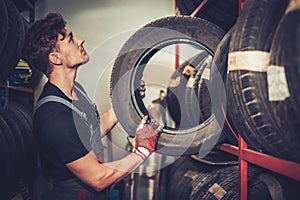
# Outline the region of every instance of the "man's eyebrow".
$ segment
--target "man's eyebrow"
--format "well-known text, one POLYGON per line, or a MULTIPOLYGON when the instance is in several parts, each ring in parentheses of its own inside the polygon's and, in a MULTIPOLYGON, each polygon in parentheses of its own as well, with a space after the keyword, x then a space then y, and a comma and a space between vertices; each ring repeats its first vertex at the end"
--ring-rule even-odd
POLYGON ((69 41, 70 43, 73 39, 73 33, 71 32, 69 32, 67 36, 68 38, 69 36, 69 41))

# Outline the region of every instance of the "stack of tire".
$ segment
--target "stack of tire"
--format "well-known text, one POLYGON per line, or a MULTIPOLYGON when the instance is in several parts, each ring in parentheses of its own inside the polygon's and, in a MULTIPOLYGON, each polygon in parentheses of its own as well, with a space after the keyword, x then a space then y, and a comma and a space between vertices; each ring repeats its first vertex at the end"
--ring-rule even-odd
MULTIPOLYGON (((28 199, 30 194, 28 189, 28 185, 32 184, 35 176, 37 164, 36 161, 36 148, 32 130, 32 102, 27 102, 21 98, 29 96, 26 92, 24 96, 10 90, 9 95, 4 97, 9 101, 5 101, 5 106, 0 108, 0 158, 1 162, 0 171, 0 193, 1 199, 10 199, 18 192, 22 193, 24 199, 28 199), (13 96, 14 94, 18 94, 18 96, 13 96)), ((1 10, 0 15, 0 35, 1 39, 0 50, 0 82, 5 84, 15 69, 16 65, 22 57, 22 53, 21 53, 26 32, 29 28, 29 24, 20 14, 18 9, 11 0, 0 0, 0 6, 1 10)), ((33 77, 35 82, 41 75, 37 75, 30 78, 29 82, 31 83, 34 88, 33 77)))
MULTIPOLYGON (((212 69, 211 86, 218 96, 219 86, 214 84, 214 76, 221 74, 226 88, 227 101, 219 101, 216 112, 220 112, 222 106, 227 105, 227 117, 232 130, 242 136, 250 148, 286 160, 300 163, 300 136, 298 131, 300 123, 298 116, 300 95, 295 91, 299 89, 297 80, 300 64, 299 60, 300 12, 299 7, 287 10, 289 1, 271 0, 248 0, 237 21, 233 28, 225 35, 218 48, 213 59, 214 69, 212 69)), ((185 184, 191 189, 189 195, 181 199, 238 199, 238 191, 234 191, 238 186, 235 180, 238 180, 238 167, 224 167, 208 172, 204 170, 192 179, 190 184, 185 184)), ((297 189, 300 183, 266 170, 258 169, 254 166, 248 166, 248 199, 297 199, 297 189)), ((170 195, 175 197, 180 194, 173 191, 170 195)), ((180 180, 173 180, 172 183, 180 180)))
MULTIPOLYGON (((1 109, 0 112, 0 152, 1 152, 0 156, 1 162, 0 171, 1 175, 0 184, 0 195, 2 199, 8 199, 14 195, 15 195, 18 190, 20 193, 20 186, 27 186, 32 184, 36 175, 37 165, 36 152, 37 154, 36 147, 34 137, 32 131, 32 108, 24 105, 18 102, 10 101, 7 110, 1 109)), ((26 195, 30 195, 29 193, 26 195)))
MULTIPOLYGON (((212 165, 197 161, 189 156, 182 156, 169 166, 162 170, 162 176, 169 177, 163 184, 166 189, 165 199, 169 199, 180 200, 184 199, 197 200, 213 200, 217 199, 228 200, 236 200, 240 199, 239 192, 239 168, 237 164, 219 165, 212 165)), ((299 185, 297 182, 288 180, 284 177, 279 176, 279 175, 253 165, 248 165, 248 199, 257 200, 272 200, 297 199, 297 188, 299 185)))
MULTIPOLYGON (((298 132, 300 125, 299 117, 296 116, 299 110, 300 95, 297 94, 298 87, 297 76, 298 78, 300 64, 299 57, 299 8, 286 10, 290 1, 270 0, 248 0, 245 6, 233 27, 227 31, 227 33, 219 45, 214 57, 211 68, 210 95, 217 97, 213 112, 218 118, 218 120, 225 121, 222 117, 222 106, 224 108, 229 124, 225 124, 225 128, 229 125, 232 131, 242 135, 246 142, 252 149, 272 155, 281 158, 293 161, 300 163, 300 136, 298 132), (215 81, 221 75, 223 83, 219 85, 219 80, 215 81), (219 98, 225 95, 227 97, 221 101, 219 98), (226 94, 223 94, 223 87, 226 87, 226 94)), ((186 14, 190 13, 187 8, 194 9, 203 1, 183 1, 177 0, 177 6, 181 12, 186 14)), ((211 0, 206 3, 213 2, 219 2, 211 0)), ((227 3, 230 4, 230 1, 222 1, 227 3)), ((198 13, 205 12, 204 10, 198 13)))
POLYGON ((300 61, 299 57, 300 45, 300 8, 287 11, 289 1, 271 0, 249 0, 240 15, 234 28, 228 48, 228 65, 226 83, 228 114, 231 124, 235 127, 237 132, 242 136, 250 148, 280 158, 300 163, 300 136, 299 132, 300 124, 300 118, 297 116, 300 110, 300 105, 299 84, 298 79, 300 68, 300 61))
MULTIPOLYGON (((0 6, 1 10, 0 17, 0 35, 1 39, 0 50, 0 71, 1 69, 0 78, 0 82, 5 83, 6 81, 13 72, 19 61, 22 57, 22 49, 26 32, 30 26, 28 21, 24 19, 24 17, 20 14, 18 9, 12 0, 0 0, 0 6)), ((36 70, 32 70, 32 74, 28 81, 30 82, 26 86, 33 88, 37 85, 39 81, 43 74, 36 70)))
MULTIPOLYGON (((287 7, 290 1, 270 0, 265 0, 261 1, 249 0, 237 20, 233 28, 227 34, 227 44, 223 46, 218 55, 214 57, 215 71, 221 74, 226 85, 227 102, 220 102, 228 105, 227 110, 229 120, 236 130, 246 141, 252 149, 296 162, 300 162, 300 136, 298 132, 300 124, 298 114, 300 97, 296 92, 298 83, 297 80, 300 65, 299 56, 299 8, 294 9, 287 11, 287 7)), ((213 82, 212 87, 218 87, 213 82)))
POLYGON ((0 0, 1 10, 1 14, 0 21, 1 19, 0 28, 1 34, 0 56, 0 64, 1 68, 0 81, 5 81, 6 79, 12 72, 21 57, 21 49, 24 41, 25 35, 25 28, 24 23, 20 15, 18 10, 12 1, 6 0, 0 0))

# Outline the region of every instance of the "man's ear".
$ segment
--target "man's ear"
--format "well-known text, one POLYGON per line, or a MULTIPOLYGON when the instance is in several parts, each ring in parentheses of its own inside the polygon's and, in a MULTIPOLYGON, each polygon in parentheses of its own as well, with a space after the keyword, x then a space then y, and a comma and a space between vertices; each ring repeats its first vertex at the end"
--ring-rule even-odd
POLYGON ((53 52, 49 54, 48 58, 51 63, 55 65, 61 65, 62 64, 62 60, 60 56, 57 52, 53 52))

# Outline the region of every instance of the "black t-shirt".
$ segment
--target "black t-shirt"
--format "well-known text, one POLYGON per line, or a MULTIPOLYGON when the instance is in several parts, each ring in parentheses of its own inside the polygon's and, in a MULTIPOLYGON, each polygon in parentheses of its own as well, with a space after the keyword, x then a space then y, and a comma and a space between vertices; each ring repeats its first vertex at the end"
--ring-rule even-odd
MULTIPOLYGON (((36 110, 33 120, 33 126, 34 134, 38 142, 40 162, 43 174, 49 179, 62 180, 72 178, 75 176, 67 169, 66 164, 82 157, 92 150, 90 141, 91 133, 87 123, 75 112, 64 104, 57 102, 47 102, 36 110)), ((49 95, 54 95, 67 100, 72 103, 80 110, 87 114, 89 120, 94 124, 100 123, 97 118, 94 107, 90 103, 81 93, 77 91, 78 101, 73 101, 66 96, 59 88, 49 82, 44 85, 44 89, 39 99, 49 95)), ((102 147, 102 143, 97 145, 102 147)))

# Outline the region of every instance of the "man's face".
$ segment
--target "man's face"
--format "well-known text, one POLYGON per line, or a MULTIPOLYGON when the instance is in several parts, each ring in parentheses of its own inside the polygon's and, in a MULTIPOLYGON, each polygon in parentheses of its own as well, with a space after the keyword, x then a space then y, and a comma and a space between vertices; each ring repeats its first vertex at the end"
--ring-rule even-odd
POLYGON ((58 37, 57 44, 58 50, 62 58, 62 64, 67 66, 68 67, 73 67, 81 64, 87 61, 89 57, 85 50, 83 46, 84 40, 78 37, 74 36, 73 35, 71 31, 65 30, 65 34, 66 32, 65 38, 63 38, 63 35, 59 34, 58 37))

